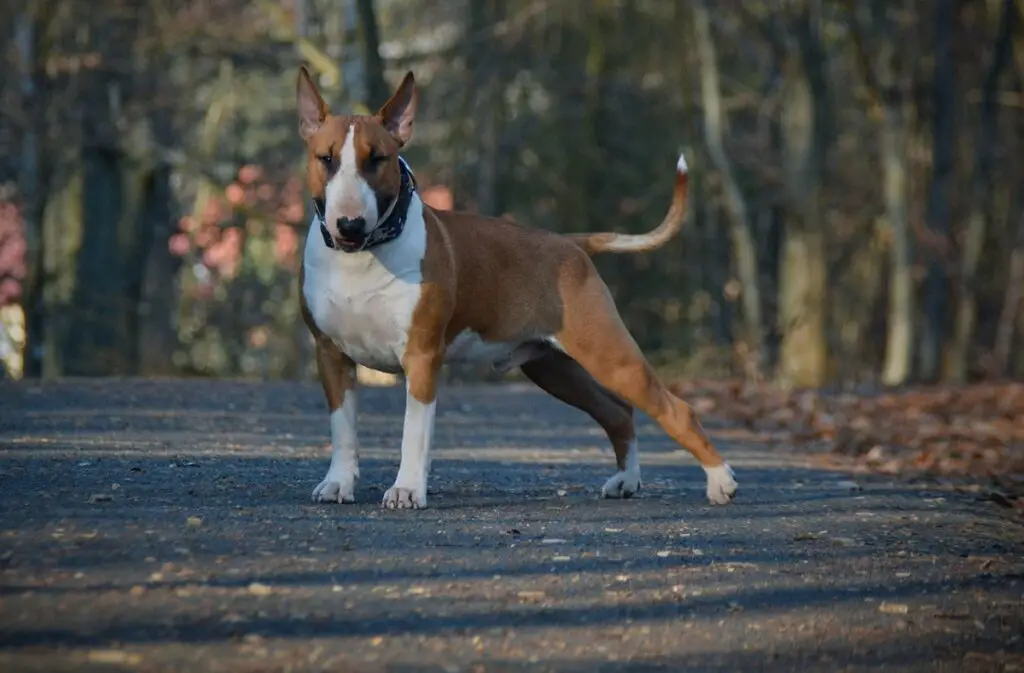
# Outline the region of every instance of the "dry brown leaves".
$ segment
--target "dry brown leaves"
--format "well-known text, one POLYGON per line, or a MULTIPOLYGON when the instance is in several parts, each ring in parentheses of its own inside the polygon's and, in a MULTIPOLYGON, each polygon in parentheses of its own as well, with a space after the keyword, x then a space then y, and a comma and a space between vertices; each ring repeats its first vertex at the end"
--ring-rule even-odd
MULTIPOLYGON (((738 381, 684 381, 669 386, 704 416, 740 424, 777 441, 849 457, 875 472, 902 475, 929 475, 986 482, 997 486, 1003 494, 1024 495, 1024 384, 977 384, 959 387, 937 386, 874 394, 859 394, 806 391, 787 392, 771 385, 751 385, 738 381)), ((1024 510, 1024 499, 1010 495, 1011 504, 1024 510)))

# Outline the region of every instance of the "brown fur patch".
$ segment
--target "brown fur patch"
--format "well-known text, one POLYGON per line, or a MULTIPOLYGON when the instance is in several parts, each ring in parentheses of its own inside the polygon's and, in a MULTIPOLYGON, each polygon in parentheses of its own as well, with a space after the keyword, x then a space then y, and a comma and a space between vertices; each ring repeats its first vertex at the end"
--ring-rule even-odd
MULTIPOLYGON (((445 347, 463 330, 471 330, 488 342, 512 342, 553 335, 569 357, 581 365, 599 385, 647 413, 706 467, 718 466, 724 462, 705 435, 692 409, 664 387, 622 322, 611 296, 587 253, 574 241, 553 233, 517 225, 506 220, 456 212, 436 212, 424 206, 428 248, 422 265, 424 282, 420 301, 414 313, 409 345, 419 362, 431 362, 439 369, 445 347)), ((616 425, 603 401, 595 402, 592 388, 578 391, 578 403, 602 405, 601 417, 610 425, 616 425)), ((434 383, 424 388, 433 397, 434 383)), ((612 431, 621 437, 621 428, 612 431)))

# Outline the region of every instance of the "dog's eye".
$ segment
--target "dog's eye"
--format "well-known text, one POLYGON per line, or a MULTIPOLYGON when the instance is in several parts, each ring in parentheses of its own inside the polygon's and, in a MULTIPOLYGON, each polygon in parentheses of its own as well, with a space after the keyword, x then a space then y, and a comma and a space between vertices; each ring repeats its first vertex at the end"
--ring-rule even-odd
POLYGON ((388 155, 384 154, 379 154, 375 152, 371 152, 368 156, 365 162, 365 171, 375 171, 389 159, 388 155))
POLYGON ((318 160, 322 163, 325 168, 331 169, 334 163, 334 159, 333 155, 329 154, 323 155, 317 155, 318 160))

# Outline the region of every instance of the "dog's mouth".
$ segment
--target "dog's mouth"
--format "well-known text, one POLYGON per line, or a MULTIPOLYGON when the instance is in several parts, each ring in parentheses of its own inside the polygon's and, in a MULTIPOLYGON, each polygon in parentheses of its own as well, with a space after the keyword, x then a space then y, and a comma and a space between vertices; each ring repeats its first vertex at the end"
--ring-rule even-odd
POLYGON ((338 235, 335 239, 335 248, 345 252, 355 252, 361 250, 366 242, 367 236, 363 235, 354 238, 349 236, 338 235))
POLYGON ((326 246, 331 249, 340 250, 346 252, 353 252, 361 249, 366 239, 366 235, 356 237, 332 234, 322 221, 320 227, 322 237, 326 246))

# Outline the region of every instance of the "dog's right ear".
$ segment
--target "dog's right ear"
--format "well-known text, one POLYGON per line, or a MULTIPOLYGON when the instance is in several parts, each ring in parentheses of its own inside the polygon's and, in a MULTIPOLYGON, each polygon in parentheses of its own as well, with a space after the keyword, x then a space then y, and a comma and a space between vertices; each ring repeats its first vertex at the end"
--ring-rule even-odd
POLYGON ((327 117, 328 113, 327 105, 322 98, 308 71, 305 66, 300 66, 297 84, 297 104, 299 116, 299 133, 303 140, 307 140, 320 128, 327 117))

